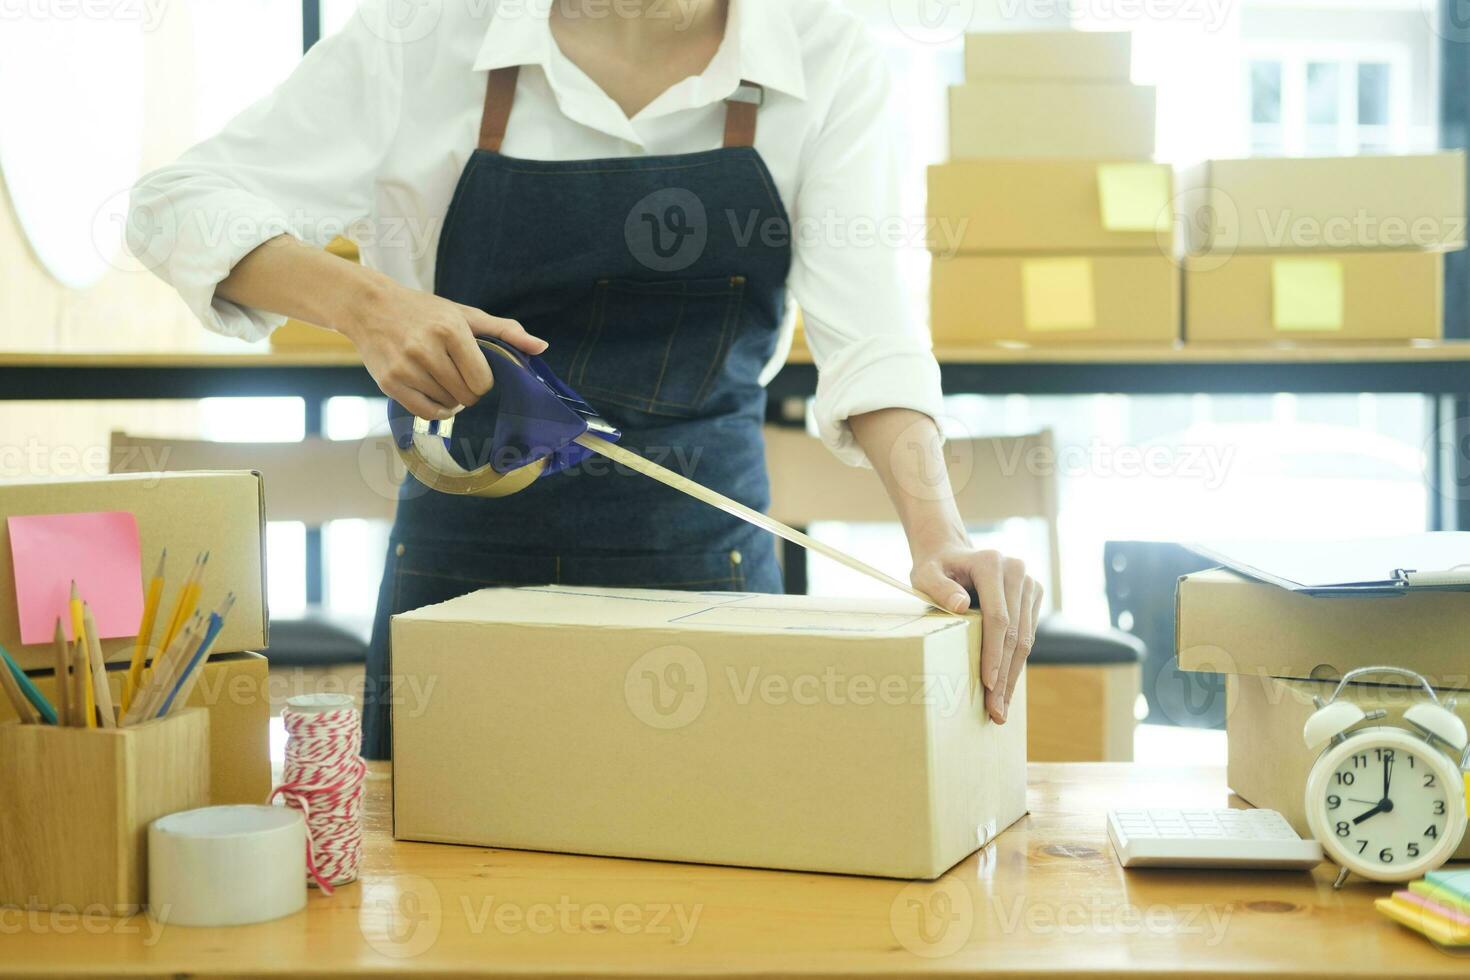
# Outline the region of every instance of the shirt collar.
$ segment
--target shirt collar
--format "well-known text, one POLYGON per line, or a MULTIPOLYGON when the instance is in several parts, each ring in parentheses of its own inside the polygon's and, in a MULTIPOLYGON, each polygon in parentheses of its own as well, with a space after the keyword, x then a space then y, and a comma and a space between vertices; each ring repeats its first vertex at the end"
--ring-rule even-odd
MULTIPOLYGON (((742 79, 802 100, 806 95, 801 46, 785 0, 731 0, 725 39, 703 75, 679 82, 638 115, 642 116, 723 100, 733 93, 742 79), (678 90, 683 90, 679 105, 658 111, 661 104, 678 90), (701 101, 691 103, 690 96, 701 101)), ((551 66, 558 60, 565 62, 551 35, 548 21, 553 0, 500 0, 474 63, 474 70, 481 71, 517 65, 537 65, 552 75, 551 66)), ((678 3, 670 6, 677 14, 678 3)))

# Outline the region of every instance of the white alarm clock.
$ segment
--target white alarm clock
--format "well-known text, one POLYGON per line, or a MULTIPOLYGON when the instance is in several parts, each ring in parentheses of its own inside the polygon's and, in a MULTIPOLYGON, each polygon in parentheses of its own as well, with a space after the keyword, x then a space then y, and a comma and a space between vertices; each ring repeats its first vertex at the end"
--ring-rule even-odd
POLYGON ((1455 702, 1442 703, 1422 675, 1397 667, 1366 667, 1347 672, 1327 701, 1316 699, 1318 710, 1307 720, 1302 734, 1309 749, 1328 743, 1308 774, 1304 807, 1312 834, 1341 869, 1334 887, 1340 887, 1351 872, 1381 883, 1413 880, 1445 863, 1456 851, 1465 833, 1467 784, 1461 768, 1468 761, 1466 724, 1452 711, 1455 702), (1387 673, 1411 678, 1420 685, 1428 698, 1407 708, 1402 717, 1407 728, 1357 725, 1386 717, 1385 710, 1366 711, 1351 702, 1338 700, 1349 681, 1370 673, 1387 673))

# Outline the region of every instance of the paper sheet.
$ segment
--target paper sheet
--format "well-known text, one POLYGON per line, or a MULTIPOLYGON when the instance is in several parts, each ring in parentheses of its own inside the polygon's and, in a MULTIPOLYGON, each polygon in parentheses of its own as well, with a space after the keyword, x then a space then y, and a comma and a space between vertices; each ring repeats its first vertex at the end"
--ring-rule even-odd
POLYGON ((19 516, 7 518, 22 644, 51 643, 56 619, 60 615, 67 638, 73 640, 68 605, 71 584, 74 579, 81 596, 91 607, 101 639, 135 635, 142 617, 143 601, 139 533, 135 516, 125 511, 19 516))
POLYGON ((1169 170, 1165 167, 1150 163, 1116 163, 1098 165, 1097 172, 1101 223, 1106 230, 1122 232, 1168 232, 1171 227, 1170 199, 1171 187, 1169 170))
POLYGON ((1076 330, 1093 329, 1096 325, 1091 261, 1084 258, 1028 259, 1021 266, 1024 327, 1033 331, 1076 330))
POLYGON ((1319 258, 1278 258, 1272 264, 1272 281, 1273 325, 1279 331, 1338 331, 1343 328, 1344 296, 1343 268, 1339 260, 1319 258))

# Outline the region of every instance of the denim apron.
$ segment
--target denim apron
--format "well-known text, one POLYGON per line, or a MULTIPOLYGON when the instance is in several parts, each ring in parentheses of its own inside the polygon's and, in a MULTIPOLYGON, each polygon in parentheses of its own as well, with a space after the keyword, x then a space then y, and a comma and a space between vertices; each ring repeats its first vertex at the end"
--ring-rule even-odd
MULTIPOLYGON (((790 263, 789 220, 769 172, 753 145, 760 88, 745 82, 727 103, 724 146, 703 153, 551 162, 509 158, 499 152, 510 114, 518 68, 490 71, 478 148, 467 162, 449 207, 437 253, 436 294, 519 322, 550 344, 542 359, 623 434, 622 445, 758 510, 770 504, 762 434, 766 395, 757 378, 776 348, 790 263)), ((411 478, 401 491, 377 608, 369 657, 363 754, 379 759, 391 755, 389 705, 393 696, 388 641, 390 616, 485 587, 551 583, 697 590, 782 591, 771 536, 656 482, 595 457, 511 496, 493 499, 436 493, 411 478)))

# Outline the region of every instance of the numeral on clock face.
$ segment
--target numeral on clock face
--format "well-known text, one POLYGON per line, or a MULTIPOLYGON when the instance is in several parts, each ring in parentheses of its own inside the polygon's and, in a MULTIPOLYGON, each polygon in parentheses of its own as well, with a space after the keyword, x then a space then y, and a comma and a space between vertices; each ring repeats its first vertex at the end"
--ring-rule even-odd
POLYGON ((1439 780, 1412 753, 1381 747, 1367 749, 1344 758, 1327 783, 1324 802, 1332 821, 1332 832, 1348 852, 1385 866, 1416 859, 1435 847, 1446 827, 1449 800, 1439 780))

